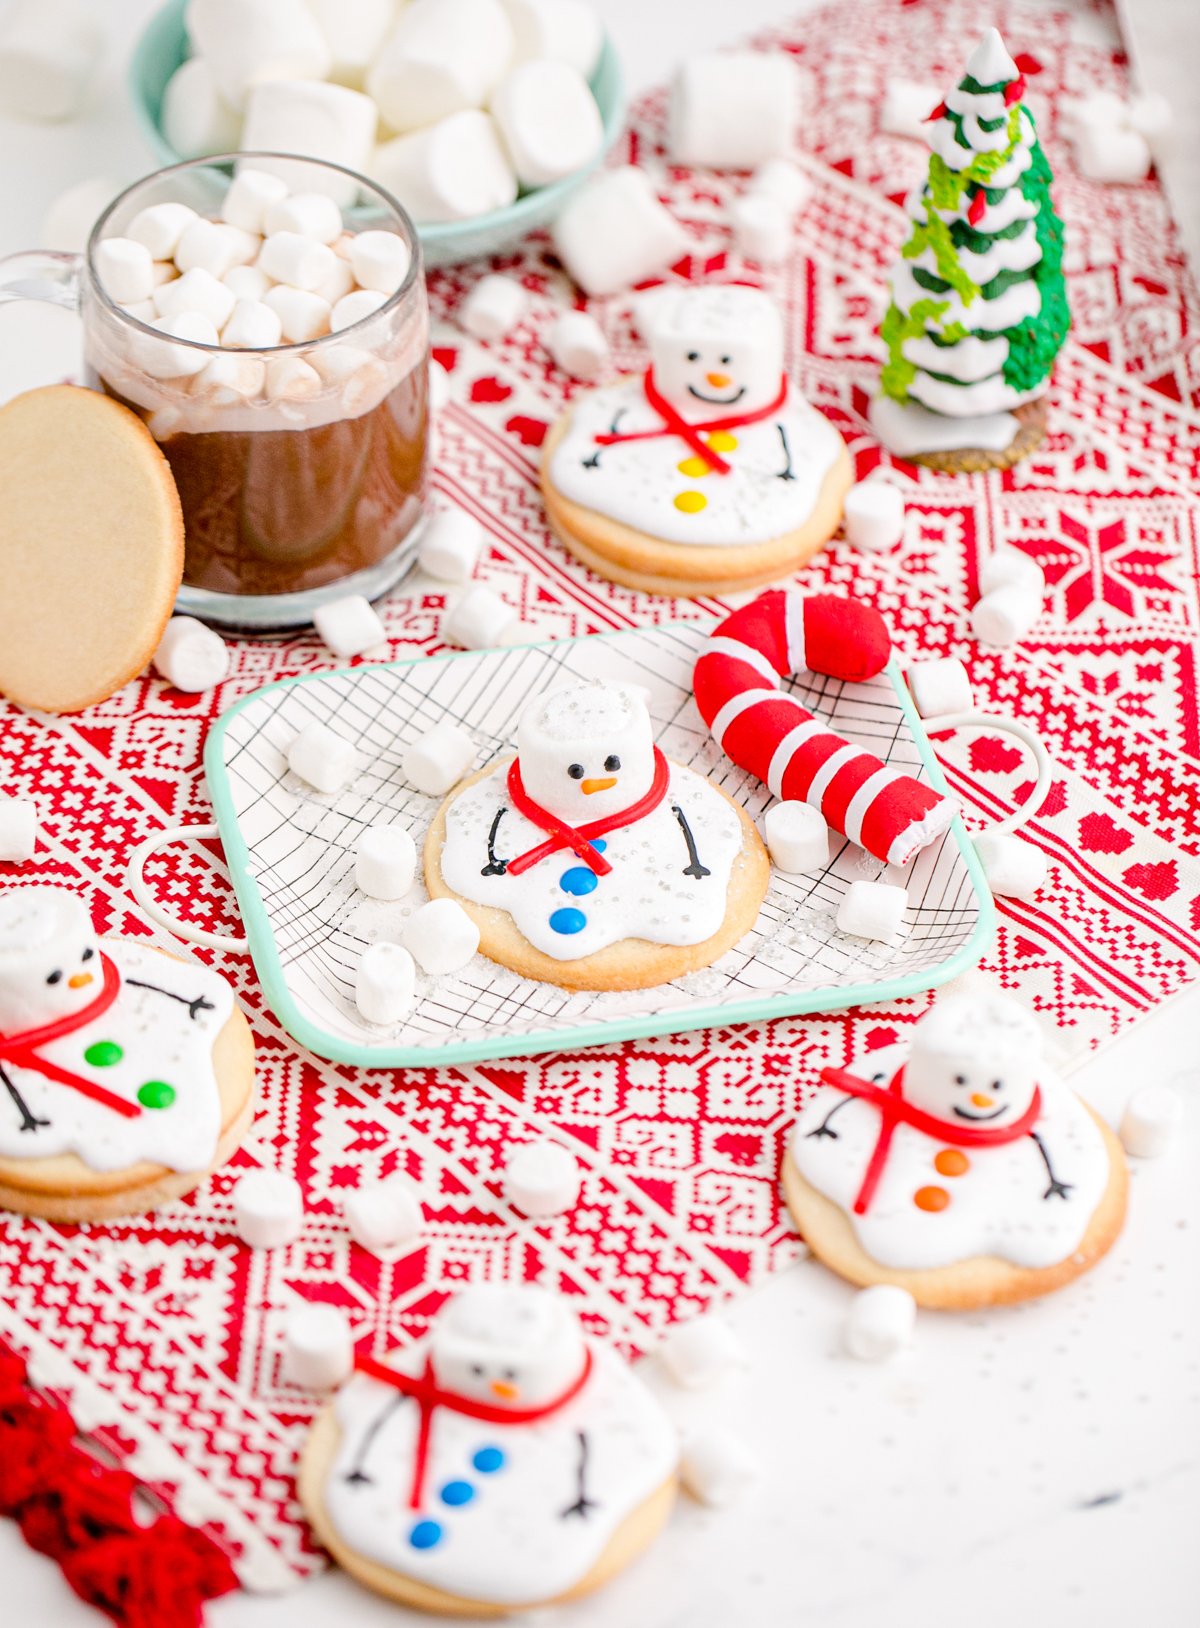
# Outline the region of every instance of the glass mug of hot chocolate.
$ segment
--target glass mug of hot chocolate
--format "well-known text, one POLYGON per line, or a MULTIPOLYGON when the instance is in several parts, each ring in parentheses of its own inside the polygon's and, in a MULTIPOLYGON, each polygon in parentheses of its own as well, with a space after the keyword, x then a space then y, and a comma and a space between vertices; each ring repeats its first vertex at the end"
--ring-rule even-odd
POLYGON ((35 297, 74 307, 82 318, 86 377, 141 416, 171 465, 185 517, 185 567, 177 609, 225 627, 272 632, 306 624, 319 604, 353 593, 377 598, 400 578, 415 553, 426 485, 429 323, 418 238, 408 215, 385 191, 350 171, 323 162, 252 153, 197 160, 165 168, 121 193, 97 221, 83 257, 39 252, 0 262, 0 297, 35 297))

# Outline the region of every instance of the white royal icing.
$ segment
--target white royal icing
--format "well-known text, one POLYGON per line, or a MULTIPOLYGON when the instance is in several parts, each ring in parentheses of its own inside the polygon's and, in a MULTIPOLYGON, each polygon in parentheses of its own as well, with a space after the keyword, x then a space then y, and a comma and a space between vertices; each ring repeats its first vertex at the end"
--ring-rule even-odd
MULTIPOLYGON (((1031 1135, 990 1148, 963 1148, 970 1167, 960 1176, 943 1175, 933 1163, 940 1150, 954 1146, 903 1123, 897 1126, 880 1180, 865 1216, 852 1211, 881 1125, 879 1110, 862 1099, 850 1100, 829 1123, 837 1138, 811 1135, 846 1094, 835 1086, 822 1086, 802 1108, 789 1142, 789 1158, 808 1183, 844 1210, 864 1251, 881 1266, 897 1269, 934 1269, 979 1256, 997 1256, 1022 1268, 1045 1268, 1064 1260, 1078 1248, 1109 1181, 1109 1159, 1102 1135, 1081 1101, 1065 1085, 1042 1074, 1042 1109, 1035 1127, 1060 1182, 1069 1185, 1068 1197, 1045 1197, 1049 1183, 1046 1166, 1031 1135), (940 1212, 918 1208, 913 1195, 929 1186, 948 1192, 950 1203, 940 1212)), ((905 1059, 905 1047, 885 1048, 851 1064, 850 1073, 885 1084, 905 1059)))
POLYGON ((739 816, 721 793, 693 770, 671 763, 668 793, 652 813, 606 834, 603 856, 613 868, 588 891, 573 894, 562 886, 564 875, 589 869, 568 849, 561 849, 519 876, 480 874, 488 862, 488 836, 498 811, 504 808, 495 843, 496 858, 511 859, 546 841, 546 833, 511 807, 507 789, 506 762, 456 796, 446 811, 446 837, 441 857, 442 877, 452 890, 468 900, 507 911, 528 943, 557 960, 579 959, 627 938, 679 946, 700 943, 717 932, 725 919, 732 868, 745 843, 739 816), (690 861, 685 836, 672 805, 681 807, 692 833, 700 863, 711 874, 700 878, 683 874, 690 861), (551 917, 563 910, 576 910, 586 918, 582 929, 568 934, 551 927, 551 917))
POLYGON ((0 1157, 31 1159, 74 1153, 93 1171, 114 1171, 145 1160, 182 1173, 207 1169, 215 1157, 221 1129, 221 1101, 212 1059, 214 1041, 233 1010, 231 987, 217 974, 193 961, 182 962, 133 943, 102 941, 100 947, 122 974, 122 987, 113 1005, 97 1019, 38 1050, 46 1059, 133 1103, 146 1082, 162 1082, 173 1088, 174 1099, 167 1107, 145 1108, 131 1120, 71 1087, 7 1060, 3 1066, 33 1116, 49 1123, 22 1131, 20 1113, 6 1090, 0 1089, 0 1157), (85 1051, 100 1042, 115 1042, 123 1055, 105 1067, 85 1062, 85 1051), (187 1004, 201 997, 210 1004, 192 1017, 187 1004), (154 990, 133 987, 130 978, 153 985, 154 990))
MULTIPOLYGON (((594 436, 609 432, 619 413, 619 433, 662 427, 662 421, 646 400, 642 378, 636 377, 581 395, 574 405, 568 427, 551 460, 550 479, 561 496, 650 537, 676 543, 710 546, 763 543, 801 528, 812 515, 823 481, 840 453, 841 439, 833 425, 792 388, 779 412, 762 421, 732 429, 737 448, 720 453, 731 466, 730 473, 683 474, 678 466, 695 456, 687 443, 670 433, 652 439, 597 447, 594 436), (700 492, 706 503, 698 512, 683 512, 674 501, 683 492, 700 492), (790 454, 792 480, 781 478, 790 454), (594 468, 587 465, 593 454, 599 454, 594 468), (785 451, 780 426, 789 443, 785 451)), ((712 406, 700 417, 719 418, 722 409, 712 406)))
POLYGON ((1024 320, 1040 313, 1041 297, 1037 282, 1032 278, 1012 284, 994 299, 986 300, 977 294, 968 303, 954 290, 936 292, 922 287, 915 279, 910 262, 901 261, 892 270, 892 288, 894 301, 901 310, 907 312, 920 300, 933 300, 947 307, 937 318, 936 327, 941 330, 958 323, 976 332, 999 333, 1016 326, 1024 320))
MULTIPOLYGON (((673 1430, 660 1407, 622 1359, 602 1346, 592 1347, 593 1372, 582 1392, 562 1409, 532 1423, 505 1425, 473 1420, 442 1406, 434 1411, 423 1507, 415 1512, 409 1506, 418 1407, 409 1399, 392 1406, 397 1393, 384 1383, 359 1374, 340 1390, 333 1404, 342 1439, 321 1491, 326 1514, 338 1536, 357 1554, 436 1589, 473 1600, 512 1605, 550 1600, 569 1590, 590 1572, 619 1526, 671 1477, 678 1457, 673 1430), (581 1431, 586 1436, 585 1494, 590 1506, 583 1514, 567 1514, 580 1495, 581 1431), (438 1529, 430 1547, 415 1547, 411 1538, 420 1524, 438 1529), (383 1415, 383 1421, 363 1454, 364 1439, 383 1415), (453 1496, 466 1501, 448 1502, 442 1492, 457 1483, 453 1496), (347 1480, 358 1467, 370 1480, 347 1480)), ((424 1360, 423 1347, 389 1360, 403 1373, 419 1374, 424 1360)))
POLYGON ((900 457, 970 448, 1001 451, 1010 446, 1020 427, 1020 422, 1008 411, 973 417, 954 417, 934 412, 915 402, 901 403, 888 396, 880 395, 871 400, 868 417, 873 431, 881 443, 894 455, 900 457))

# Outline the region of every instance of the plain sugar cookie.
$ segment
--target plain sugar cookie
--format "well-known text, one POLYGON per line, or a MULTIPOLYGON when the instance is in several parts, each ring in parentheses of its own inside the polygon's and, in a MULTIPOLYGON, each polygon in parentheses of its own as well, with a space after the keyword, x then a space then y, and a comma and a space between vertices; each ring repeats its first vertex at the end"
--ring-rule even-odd
POLYGON ((0 691, 15 703, 56 713, 75 712, 109 697, 148 666, 171 613, 184 568, 184 525, 178 495, 166 460, 140 418, 101 393, 63 385, 28 391, 0 409, 0 691))

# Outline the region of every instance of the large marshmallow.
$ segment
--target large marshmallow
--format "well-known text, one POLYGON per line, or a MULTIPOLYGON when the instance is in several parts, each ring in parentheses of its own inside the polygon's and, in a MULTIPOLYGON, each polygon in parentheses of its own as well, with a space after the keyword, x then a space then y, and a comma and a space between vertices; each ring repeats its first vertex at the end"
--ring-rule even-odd
POLYGON ((1138 1087, 1132 1094, 1120 1124, 1120 1137, 1126 1152, 1136 1158, 1154 1158, 1165 1154, 1175 1140, 1184 1116, 1183 1101, 1167 1084, 1151 1083, 1138 1087))
POLYGON ((444 796, 463 776, 475 761, 475 743, 461 726, 448 719, 443 719, 406 747, 402 755, 401 766, 404 778, 419 791, 430 796, 444 796))
POLYGON ((164 90, 161 113, 161 127, 167 142, 181 158, 189 159, 236 151, 239 145, 242 125, 241 116, 223 98, 218 90, 209 63, 203 57, 192 57, 173 73, 164 90))
POLYGON ((794 61, 782 52, 715 52, 690 58, 679 68, 671 93, 669 148, 674 163, 726 169, 748 169, 790 150, 798 109, 798 80, 794 61))
POLYGON ((736 1501, 759 1474, 759 1461, 741 1438, 719 1427, 710 1427, 689 1437, 684 1443, 680 1463, 681 1480, 688 1493, 699 1502, 714 1508, 723 1508, 736 1501))
POLYGON ((839 906, 836 919, 839 931, 852 936, 887 942, 901 930, 908 895, 904 888, 887 883, 867 880, 856 880, 851 883, 839 906))
POLYGON ((748 1357, 744 1347, 727 1323, 715 1316, 701 1316, 673 1326, 665 1338, 659 1352, 660 1359, 674 1382, 685 1389, 700 1389, 713 1386, 734 1370, 748 1365, 748 1357))
POLYGON ((441 624, 441 635, 446 642, 468 650, 496 648, 509 640, 519 621, 518 613, 491 589, 482 584, 475 584, 466 591, 447 612, 441 624))
POLYGON ((401 1021, 411 1010, 415 997, 415 967, 413 957, 409 950, 397 943, 381 941, 371 945, 363 954, 356 969, 355 998, 358 1012, 368 1022, 381 1025, 392 1025, 401 1021))
POLYGON ((331 66, 331 55, 315 18, 305 0, 188 0, 185 23, 196 55, 206 60, 220 94, 231 107, 241 110, 251 89, 264 81, 322 79, 331 66))
POLYGON ((581 1178, 578 1162, 569 1149, 547 1138, 531 1143, 520 1144, 511 1149, 506 1160, 504 1176, 505 1200, 528 1217, 539 1219, 561 1215, 573 1208, 579 1197, 581 1178))
POLYGON ((366 72, 379 53, 396 16, 398 0, 307 0, 325 40, 332 61, 326 77, 356 90, 363 89, 366 72))
POLYGON ((817 808, 803 801, 788 800, 774 803, 764 818, 764 832, 772 862, 777 869, 787 874, 802 874, 825 868, 829 862, 829 827, 817 808))
POLYGON ((373 178, 395 195, 418 223, 439 223, 475 217, 509 206, 517 196, 517 181, 493 119, 480 110, 467 110, 452 115, 423 130, 388 141, 376 150, 371 171, 373 178))
POLYGON ((366 1183, 348 1193, 342 1203, 350 1236, 359 1245, 373 1252, 416 1241, 424 1222, 424 1213, 416 1191, 403 1176, 394 1175, 382 1181, 366 1183))
POLYGON ((418 553, 418 561, 421 569, 436 580, 455 583, 465 583, 470 579, 483 547, 484 535, 479 523, 459 509, 447 509, 436 513, 427 520, 421 538, 418 553))
POLYGON ((499 0, 411 0, 367 75, 367 88, 388 127, 402 134, 430 125, 458 111, 481 108, 509 65, 513 50, 512 30, 499 0))
POLYGON ((164 263, 172 261, 184 232, 199 218, 196 211, 184 203, 167 201, 145 207, 134 216, 126 231, 127 237, 143 245, 155 262, 164 263))
POLYGON ((583 75, 567 63, 543 60, 519 64, 503 79, 492 94, 490 106, 520 184, 528 189, 547 185, 581 169, 595 157, 603 142, 603 125, 597 104, 583 75))
POLYGON ((915 663, 908 669, 907 678, 908 686, 918 713, 923 720, 973 710, 973 697, 969 677, 963 664, 955 658, 945 657, 915 663))
POLYGON ((278 1169, 261 1168, 249 1171, 238 1179, 231 1194, 236 1230, 244 1242, 255 1248, 274 1248, 292 1242, 300 1233, 303 1223, 303 1198, 299 1183, 278 1169))
POLYGON ((712 284, 657 292, 643 307, 643 322, 658 390, 688 418, 711 418, 727 408, 750 413, 771 403, 779 393, 783 370, 783 325, 778 307, 764 292, 744 286, 712 284))
POLYGON ((619 812, 639 802, 651 789, 655 771, 653 728, 643 691, 633 686, 575 684, 540 695, 524 708, 518 723, 517 743, 522 782, 531 801, 577 827, 619 812))
POLYGON ((282 338, 282 319, 277 310, 260 300, 238 299, 222 330, 222 343, 226 348, 245 349, 262 349, 277 346, 282 338))
POLYGON ((313 616, 314 626, 321 639, 334 654, 343 659, 351 659, 387 641, 384 627, 372 604, 363 595, 352 595, 338 600, 330 601, 318 607, 313 616))
POLYGON ((63 191, 52 201, 43 218, 40 235, 40 246, 60 252, 80 253, 84 250, 94 224, 120 190, 107 176, 95 176, 84 180, 63 191))
POLYGON ((457 972, 467 965, 478 949, 480 938, 479 927, 455 899, 437 898, 423 905, 407 920, 402 931, 403 944, 425 973, 437 977, 457 972))
POLYGON ((404 897, 412 888, 415 878, 417 858, 414 839, 406 828, 398 825, 374 825, 363 828, 356 845, 355 878, 357 888, 372 899, 393 901, 404 897))
POLYGON ((349 1321, 341 1309, 328 1303, 306 1302, 289 1308, 284 1333, 283 1376, 287 1382, 305 1389, 319 1391, 332 1389, 350 1376, 354 1365, 354 1343, 349 1321))
POLYGON ((358 173, 365 173, 371 160, 378 120, 376 105, 364 94, 339 85, 296 80, 258 84, 249 95, 240 149, 255 155, 246 166, 282 177, 292 188, 327 193, 342 209, 355 205, 360 189, 353 178, 301 160, 323 160, 358 173), (295 159, 262 157, 263 153, 299 154, 295 159))
POLYGON ((361 289, 380 292, 390 296, 401 286, 409 270, 411 255, 407 244, 398 233, 380 230, 368 230, 352 236, 348 245, 349 263, 355 280, 361 289))
POLYGON ((175 688, 188 693, 201 693, 214 687, 227 677, 230 665, 230 652, 220 635, 197 619, 184 616, 175 616, 169 621, 152 659, 155 670, 175 688))
POLYGON ((975 847, 991 891, 998 896, 1022 899, 1032 898, 1045 883, 1048 867, 1045 852, 1038 846, 1011 833, 984 831, 975 838, 975 847))
POLYGON ((341 237, 343 230, 341 210, 333 199, 322 193, 298 192, 288 194, 268 205, 265 212, 263 232, 268 235, 284 232, 291 232, 326 245, 332 245, 341 237))
POLYGON ((661 204, 646 173, 629 165, 595 175, 573 196, 553 227, 554 244, 570 276, 591 296, 616 293, 661 272, 687 252, 690 240, 683 228, 661 204))
MULTIPOLYGON (((223 329, 230 320, 238 302, 227 286, 207 271, 197 268, 186 272, 182 276, 160 285, 154 292, 154 305, 158 316, 175 317, 187 312, 198 313, 208 318, 218 330, 223 329)), ((232 341, 223 340, 227 345, 232 341)))
POLYGON ((0 794, 0 862, 20 864, 32 859, 36 846, 39 824, 36 804, 30 800, 9 797, 0 794))
POLYGON ((1015 1123, 1032 1103, 1042 1065, 1043 1040, 1037 1018, 1017 1001, 995 990, 946 996, 925 1013, 911 1032, 910 1054, 905 1068, 903 1087, 905 1099, 924 1112, 953 1125, 974 1119, 1001 1127, 1015 1123))
POLYGON ((844 529, 847 542, 853 547, 869 552, 881 552, 894 548, 904 539, 905 507, 902 492, 889 482, 879 479, 867 479, 852 486, 844 499, 844 529))
POLYGON ((288 196, 288 185, 282 178, 268 172, 249 168, 240 168, 225 194, 220 211, 222 221, 251 233, 266 235, 266 214, 271 207, 288 196))
POLYGON ((154 287, 151 255, 144 245, 124 237, 111 237, 98 242, 93 253, 94 269, 101 284, 110 299, 119 304, 127 304, 149 299, 154 287))
POLYGON ((86 0, 17 0, 0 22, 0 110, 35 120, 59 120, 71 118, 78 112, 91 77, 104 48, 104 31, 99 8, 86 0))
POLYGON ((361 768, 360 754, 352 744, 323 723, 313 721, 297 734, 287 753, 288 769, 319 792, 333 793, 341 789, 361 768))
POLYGON ((559 316, 552 325, 546 344, 556 365, 571 377, 590 382, 598 378, 608 365, 610 357, 608 341, 595 318, 586 311, 568 311, 559 316))
POLYGON ((590 79, 598 63, 603 45, 603 28, 598 12, 588 0, 501 0, 513 32, 513 61, 517 63, 546 59, 570 64, 586 79, 590 79))
POLYGON ((278 283, 308 292, 316 291, 333 271, 336 259, 333 250, 326 245, 292 231, 281 231, 265 237, 257 259, 258 268, 278 283))
POLYGON ((861 1290, 854 1296, 844 1329, 844 1339, 847 1351, 859 1360, 879 1362, 890 1359, 911 1344, 915 1327, 916 1303, 909 1290, 890 1284, 877 1284, 861 1290))
POLYGON ((479 339, 492 342, 502 339, 516 327, 525 315, 529 302, 528 295, 522 285, 513 278, 491 273, 477 282, 462 305, 459 320, 465 331, 479 339))

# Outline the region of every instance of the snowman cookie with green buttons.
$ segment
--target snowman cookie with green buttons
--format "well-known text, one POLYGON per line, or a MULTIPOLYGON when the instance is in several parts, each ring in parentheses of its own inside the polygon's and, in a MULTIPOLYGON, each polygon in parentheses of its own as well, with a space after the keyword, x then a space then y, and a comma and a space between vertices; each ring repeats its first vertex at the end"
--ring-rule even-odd
POLYGON ((792 574, 823 546, 841 522, 844 495, 854 479, 848 450, 834 425, 804 399, 784 370, 783 324, 778 308, 763 292, 744 285, 711 285, 659 291, 647 300, 641 321, 652 359, 645 373, 580 393, 545 441, 540 479, 548 518, 567 548, 600 576, 642 591, 688 597, 754 588, 792 574))
POLYGON ((9 889, 0 895, 0 1208, 53 1220, 82 1222, 144 1212, 187 1192, 234 1153, 251 1124, 254 1089, 254 1051, 250 1031, 227 983, 210 969, 128 940, 98 940, 83 901, 66 889, 39 885, 9 889))
POLYGON ((317 1420, 302 1458, 298 1492, 319 1539, 343 1567, 374 1590, 422 1610, 476 1617, 496 1616, 573 1599, 599 1587, 636 1557, 657 1535, 675 1501, 678 1451, 676 1431, 658 1403, 618 1353, 584 1338, 576 1316, 562 1298, 529 1285, 475 1284, 440 1310, 427 1340, 379 1360, 360 1356, 355 1373, 317 1420))
POLYGON ((456 789, 439 810, 425 842, 425 878, 431 896, 457 899, 479 928, 481 953, 526 977, 575 989, 630 990, 656 986, 714 963, 751 929, 765 896, 771 871, 766 851, 750 817, 699 771, 668 760, 656 744, 644 694, 636 687, 577 682, 535 697, 518 720, 517 756, 489 766, 456 789))

